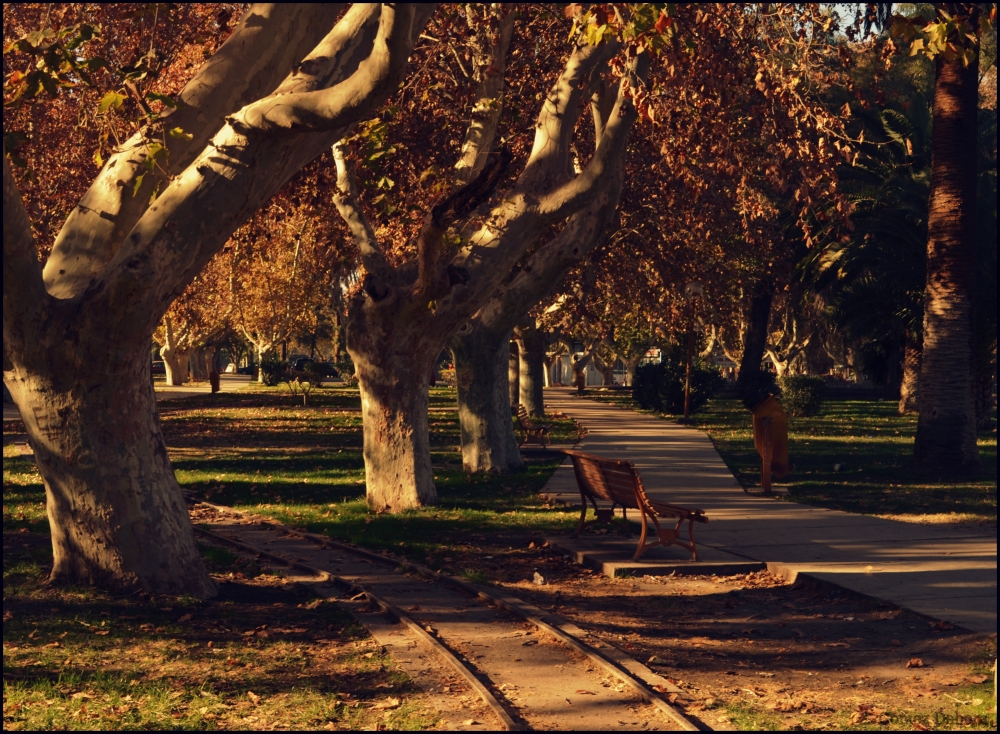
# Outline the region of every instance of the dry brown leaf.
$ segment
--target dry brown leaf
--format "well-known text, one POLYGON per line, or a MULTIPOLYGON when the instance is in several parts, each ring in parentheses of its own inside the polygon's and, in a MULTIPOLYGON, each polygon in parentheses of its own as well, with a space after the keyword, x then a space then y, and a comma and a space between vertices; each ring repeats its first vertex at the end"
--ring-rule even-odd
POLYGON ((374 708, 379 709, 390 709, 395 708, 400 706, 400 699, 396 698, 389 698, 384 701, 379 702, 374 705, 374 708))
POLYGON ((463 720, 463 725, 467 726, 478 725, 482 722, 480 722, 474 719, 468 719, 464 721, 463 720))
POLYGON ((596 695, 596 693, 588 690, 583 689, 579 689, 574 692, 579 695, 596 695))
POLYGON ((260 701, 261 701, 261 697, 251 691, 247 691, 247 696, 254 705, 259 705, 260 701))
POLYGON ((969 676, 965 679, 969 682, 975 684, 980 684, 986 682, 989 678, 989 676, 985 674, 979 674, 975 675, 969 676))
POLYGON ((191 613, 188 613, 183 615, 178 619, 179 624, 180 623, 181 623, 189 621, 193 618, 191 613))
POLYGON ((922 659, 914 657, 909 660, 906 665, 906 668, 920 668, 924 667, 924 663, 923 663, 922 659))

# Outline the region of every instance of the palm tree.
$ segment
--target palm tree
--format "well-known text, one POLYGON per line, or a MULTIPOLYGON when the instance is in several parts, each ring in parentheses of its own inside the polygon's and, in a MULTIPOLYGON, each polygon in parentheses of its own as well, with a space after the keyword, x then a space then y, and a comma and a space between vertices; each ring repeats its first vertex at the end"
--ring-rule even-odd
MULTIPOLYGON (((974 393, 974 339, 973 300, 976 287, 977 242, 976 219, 977 181, 977 126, 979 43, 974 42, 969 55, 962 52, 968 41, 959 38, 959 51, 939 53, 935 59, 936 68, 934 93, 931 186, 928 211, 927 276, 925 295, 919 417, 914 456, 916 465, 935 473, 976 471, 981 465, 977 444, 974 393)), ((935 4, 939 16, 977 28, 979 9, 978 4, 935 4)))

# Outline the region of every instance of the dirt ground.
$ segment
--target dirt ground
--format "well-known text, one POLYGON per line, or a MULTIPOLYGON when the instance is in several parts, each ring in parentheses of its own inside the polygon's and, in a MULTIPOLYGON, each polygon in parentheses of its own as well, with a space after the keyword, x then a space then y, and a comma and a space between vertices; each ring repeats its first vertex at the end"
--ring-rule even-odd
POLYGON ((540 539, 494 566, 487 557, 477 564, 473 555, 461 560, 477 565, 476 574, 492 579, 517 595, 568 619, 627 652, 685 690, 674 702, 715 729, 880 729, 995 728, 996 714, 991 667, 996 655, 996 636, 977 635, 839 588, 808 581, 790 585, 764 572, 732 577, 684 576, 607 579, 548 549, 540 539), (543 586, 534 582, 535 571, 544 578, 543 586))

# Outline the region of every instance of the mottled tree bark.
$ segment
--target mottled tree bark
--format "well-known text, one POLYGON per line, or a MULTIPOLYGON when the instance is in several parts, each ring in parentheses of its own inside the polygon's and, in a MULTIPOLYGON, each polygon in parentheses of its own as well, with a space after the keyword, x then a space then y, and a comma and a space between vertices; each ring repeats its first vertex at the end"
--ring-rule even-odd
POLYGON ((520 402, 532 417, 544 418, 544 398, 543 391, 545 366, 544 361, 548 341, 544 332, 538 329, 535 324, 520 325, 515 331, 520 363, 520 402))
POLYGON ((252 5, 228 40, 179 95, 182 104, 168 124, 181 126, 190 138, 167 138, 173 175, 168 180, 153 173, 135 195, 133 186, 146 169, 147 141, 136 137, 111 157, 60 233, 42 274, 25 209, 4 158, 3 338, 5 354, 4 376, 21 411, 46 490, 54 554, 53 580, 154 593, 211 596, 215 588, 199 558, 187 513, 160 434, 150 376, 149 344, 154 330, 169 306, 228 238, 304 165, 374 113, 404 78, 412 42, 434 6, 355 5, 336 22, 344 7, 340 4, 252 5), (152 205, 148 193, 157 178, 164 188, 152 205))
POLYGON ((934 473, 977 471, 981 465, 977 444, 973 368, 973 294, 975 285, 976 241, 976 147, 978 83, 978 60, 964 67, 960 58, 948 62, 942 55, 937 56, 933 114, 931 189, 928 217, 927 283, 925 300, 920 388, 920 407, 914 454, 916 465, 934 473))
POLYGON ((487 472, 506 473, 522 470, 524 466, 513 430, 511 411, 509 370, 510 360, 510 332, 497 333, 485 328, 475 328, 468 334, 454 337, 450 343, 456 373, 463 467, 469 473, 487 472))
POLYGON ((509 403, 512 407, 517 406, 520 402, 520 377, 519 356, 517 344, 512 341, 509 346, 508 359, 508 381, 509 403))

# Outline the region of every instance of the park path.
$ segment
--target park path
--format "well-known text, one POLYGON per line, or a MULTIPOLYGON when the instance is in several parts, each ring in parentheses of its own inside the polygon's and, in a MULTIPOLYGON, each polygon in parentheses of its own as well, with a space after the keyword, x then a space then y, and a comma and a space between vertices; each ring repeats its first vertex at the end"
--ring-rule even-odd
MULTIPOLYGON (((711 521, 696 528, 697 543, 707 572, 716 564, 756 561, 792 581, 799 572, 984 634, 997 632, 997 526, 968 529, 904 523, 745 494, 704 432, 651 416, 575 396, 570 389, 550 388, 545 393, 547 409, 562 412, 578 421, 589 431, 578 449, 606 457, 633 461, 653 498, 704 509, 711 521)), ((579 506, 579 495, 568 459, 555 473, 543 491, 556 500, 579 506)), ((683 562, 688 556, 682 548, 656 549, 648 554, 650 564, 683 562)), ((634 538, 630 547, 614 546, 618 560, 628 560, 634 547, 634 538)), ((577 544, 598 544, 600 539, 584 535, 577 544)))
MULTIPOLYGON (((183 398, 212 393, 208 385, 170 387, 157 382, 154 388, 157 402, 183 398)), ((250 376, 222 374, 220 378, 220 392, 234 392, 249 385, 250 376)), ((3 403, 3 421, 9 421, 20 420, 20 415, 16 405, 9 403, 3 403)))

